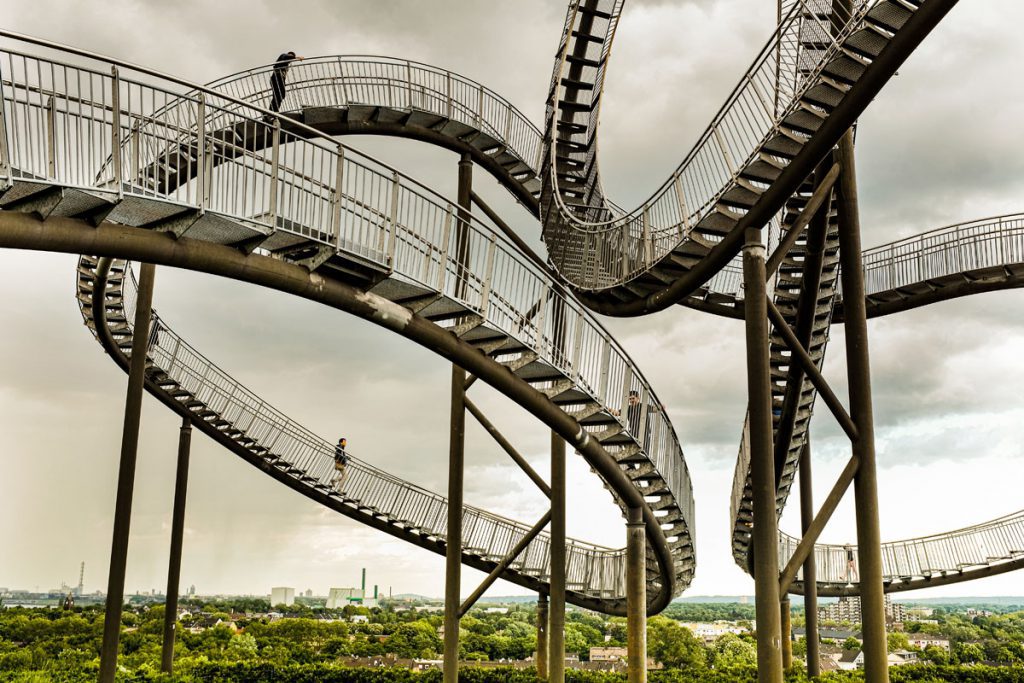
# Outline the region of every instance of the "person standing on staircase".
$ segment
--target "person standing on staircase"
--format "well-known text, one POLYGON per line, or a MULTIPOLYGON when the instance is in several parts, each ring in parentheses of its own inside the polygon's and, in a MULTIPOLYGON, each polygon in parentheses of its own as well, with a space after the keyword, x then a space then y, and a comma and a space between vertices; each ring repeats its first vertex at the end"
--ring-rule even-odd
POLYGON ((335 448, 335 453, 334 457, 335 463, 335 475, 331 485, 340 493, 347 475, 347 465, 349 461, 349 457, 346 452, 347 442, 346 438, 340 437, 335 448))
POLYGON ((270 80, 272 95, 270 103, 268 108, 274 112, 278 112, 286 94, 286 78, 291 62, 297 59, 302 61, 303 57, 299 56, 293 51, 289 51, 278 56, 270 80))

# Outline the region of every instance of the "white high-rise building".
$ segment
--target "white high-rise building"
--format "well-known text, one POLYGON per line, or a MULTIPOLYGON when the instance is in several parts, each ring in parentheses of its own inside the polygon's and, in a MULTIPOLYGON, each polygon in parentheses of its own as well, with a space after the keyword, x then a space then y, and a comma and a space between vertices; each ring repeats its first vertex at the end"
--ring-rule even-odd
POLYGON ((288 606, 293 605, 295 601, 294 598, 295 589, 291 587, 273 587, 272 589, 270 602, 272 607, 281 604, 288 606))

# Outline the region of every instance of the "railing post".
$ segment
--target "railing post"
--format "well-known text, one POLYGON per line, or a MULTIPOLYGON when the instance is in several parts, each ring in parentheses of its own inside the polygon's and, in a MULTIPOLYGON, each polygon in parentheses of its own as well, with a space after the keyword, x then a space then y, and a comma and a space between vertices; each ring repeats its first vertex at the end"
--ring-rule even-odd
POLYGON ((268 213, 271 229, 277 230, 278 196, 279 190, 280 146, 280 119, 275 117, 273 126, 272 141, 270 191, 268 213))
POLYGON ((6 100, 4 93, 2 79, 0 79, 0 195, 13 185, 12 167, 10 157, 10 151, 8 143, 6 120, 6 100))
POLYGON ((173 662, 181 560, 190 453, 191 431, 191 421, 185 417, 180 428, 177 465, 172 520, 171 544, 165 606, 161 670, 166 673, 172 673, 173 662))
MULTIPOLYGON (((394 268, 394 258, 397 240, 399 200, 400 188, 400 177, 397 171, 393 175, 392 182, 391 203, 389 216, 387 256, 386 254, 388 267, 394 268)), ((381 237, 382 241, 384 237, 382 233, 381 237)))
POLYGON ((205 93, 199 92, 197 98, 197 168, 196 172, 197 184, 197 199, 200 215, 206 211, 206 186, 207 182, 206 169, 206 137, 205 114, 205 93))
POLYGON ((111 100, 112 114, 111 156, 114 179, 119 200, 123 198, 123 174, 121 150, 121 119, 120 96, 120 81, 117 66, 111 66, 112 80, 111 100))
POLYGON ((334 185, 332 210, 331 227, 335 242, 335 247, 340 249, 341 243, 341 224, 344 174, 345 152, 345 148, 339 144, 337 149, 336 160, 335 187, 334 185))
POLYGON ((681 235, 685 233, 689 233, 689 218, 687 206, 685 198, 685 191, 682 184, 681 176, 677 174, 674 179, 673 184, 679 208, 681 220, 679 233, 681 235))
POLYGON ((649 208, 645 206, 642 213, 643 247, 643 254, 644 265, 649 267, 653 262, 653 249, 652 238, 650 229, 649 214, 649 208))
POLYGON ((536 344, 535 349, 538 353, 542 353, 545 346, 545 330, 547 323, 547 302, 550 296, 550 285, 544 285, 540 298, 538 302, 538 310, 534 325, 536 330, 536 344))
POLYGON ((436 287, 439 292, 443 293, 447 271, 447 266, 450 248, 449 245, 451 238, 451 229, 454 218, 454 211, 452 206, 448 205, 443 228, 442 246, 439 255, 439 263, 437 283, 436 287))
POLYGON ((341 85, 342 105, 347 106, 351 103, 347 92, 347 87, 345 82, 344 69, 344 63, 339 56, 337 61, 338 67, 338 80, 341 85))
POLYGON ((51 95, 47 100, 46 111, 47 141, 47 170, 48 178, 52 179, 56 179, 56 132, 55 97, 51 95))
POLYGON ((126 399, 114 518, 114 524, 106 600, 99 678, 100 683, 113 683, 116 674, 130 524, 139 436, 142 398, 144 389, 146 357, 155 273, 154 264, 143 263, 140 268, 139 287, 137 296, 126 399))
POLYGON ((452 87, 451 72, 446 72, 446 96, 447 100, 446 117, 450 120, 453 114, 453 104, 452 87))
POLYGON ((497 236, 491 233, 486 259, 485 274, 482 286, 480 309, 482 315, 486 318, 494 273, 495 263, 496 240, 497 236))
POLYGON ((406 64, 407 70, 407 86, 408 108, 411 110, 413 107, 413 103, 412 72, 411 62, 407 60, 406 64))
POLYGON ((475 118, 477 127, 479 130, 482 126, 483 107, 484 97, 484 89, 482 83, 479 87, 478 105, 475 118))
POLYGON ((134 184, 139 182, 140 178, 140 133, 141 121, 136 120, 132 127, 130 135, 130 148, 129 152, 130 158, 130 182, 134 184))

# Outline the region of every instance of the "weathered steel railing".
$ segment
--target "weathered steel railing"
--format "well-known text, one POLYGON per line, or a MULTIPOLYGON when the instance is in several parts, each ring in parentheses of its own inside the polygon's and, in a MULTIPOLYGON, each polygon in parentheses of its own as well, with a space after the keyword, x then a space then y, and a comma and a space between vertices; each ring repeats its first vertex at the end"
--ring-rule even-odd
MULTIPOLYGON (((507 150, 536 171, 540 166, 541 132, 526 116, 504 98, 488 88, 454 72, 417 62, 377 56, 349 55, 316 57, 292 62, 287 73, 287 93, 281 106, 283 112, 296 111, 308 107, 345 107, 363 105, 401 110, 426 112, 465 124, 502 141, 507 150)), ((212 82, 208 87, 243 101, 257 103, 270 101, 269 77, 274 65, 267 65, 238 73, 212 82)))
MULTIPOLYGON (((331 487, 335 476, 333 446, 275 408, 217 366, 175 332, 164 319, 160 319, 155 332, 151 332, 147 354, 154 364, 198 400, 295 470, 308 485, 331 487)), ((348 464, 342 492, 345 499, 387 517, 390 522, 414 528, 421 533, 443 539, 447 533, 447 501, 445 497, 398 478, 353 456, 348 464)), ((567 547, 568 582, 582 592, 598 595, 625 595, 623 551, 569 539, 567 547)), ((466 549, 492 559, 502 559, 530 530, 530 526, 466 505, 463 514, 463 541, 466 549)), ((548 575, 550 534, 542 531, 512 565, 511 569, 543 579, 548 575)), ((134 321, 137 285, 133 274, 129 268, 121 290, 123 318, 134 321)))
MULTIPOLYGON (((595 9, 610 14, 600 53, 586 56, 597 65, 584 67, 581 79, 594 85, 591 90, 573 93, 575 105, 592 106, 585 125, 576 131, 561 131, 544 153, 554 191, 545 194, 542 205, 545 238, 551 246, 551 258, 562 274, 581 290, 598 290, 622 283, 644 272, 680 244, 748 164, 756 157, 764 143, 779 131, 779 122, 796 109, 801 95, 828 62, 838 54, 842 42, 861 25, 864 14, 877 2, 864 3, 850 16, 840 10, 821 12, 822 0, 797 0, 717 115, 675 172, 638 209, 619 216, 607 208, 597 169, 595 132, 609 49, 622 0, 605 0, 595 9), (582 200, 565 195, 559 176, 556 151, 564 141, 576 146, 583 171, 576 175, 586 181, 582 200), (606 251, 622 256, 613 270, 600 255, 606 251), (804 44, 812 33, 818 48, 809 51, 793 36, 801 36, 804 44), (803 78, 782 79, 779 74, 802 74, 803 78)), ((560 119, 559 103, 565 92, 570 34, 579 30, 580 19, 590 13, 581 11, 578 2, 569 13, 552 84, 546 129, 554 131, 560 119)))
POLYGON ((982 269, 1024 263, 1024 214, 1011 214, 962 223, 941 228, 866 250, 863 255, 866 293, 870 295, 926 281, 982 269))
POLYGON ((208 89, 75 50, 70 53, 90 60, 90 66, 46 59, 7 49, 0 51, 3 129, 2 166, 21 186, 72 188, 116 204, 135 200, 133 206, 172 205, 205 221, 203 238, 227 243, 254 242, 265 251, 301 239, 341 255, 356 255, 397 276, 435 290, 486 318, 489 325, 521 341, 608 410, 617 412, 629 439, 637 442, 665 482, 692 533, 693 500, 689 476, 675 433, 651 388, 630 359, 590 314, 498 235, 473 218, 465 225, 452 205, 415 181, 310 129, 302 137, 283 131, 263 110, 208 89), (628 424, 628 397, 633 390, 641 397, 645 429, 628 424), (468 257, 456 259, 458 233, 465 234, 468 257))
MULTIPOLYGON (((1024 510, 980 524, 953 531, 923 537, 882 543, 883 576, 886 580, 895 582, 987 567, 1016 559, 1024 559, 1024 510)), ((855 545, 816 544, 814 551, 818 583, 843 585, 858 582, 857 570, 850 570, 849 552, 853 557, 853 567, 857 566, 857 549, 855 545)), ((800 540, 780 533, 780 568, 791 558, 800 540)), ((802 581, 802 568, 796 577, 802 581)))

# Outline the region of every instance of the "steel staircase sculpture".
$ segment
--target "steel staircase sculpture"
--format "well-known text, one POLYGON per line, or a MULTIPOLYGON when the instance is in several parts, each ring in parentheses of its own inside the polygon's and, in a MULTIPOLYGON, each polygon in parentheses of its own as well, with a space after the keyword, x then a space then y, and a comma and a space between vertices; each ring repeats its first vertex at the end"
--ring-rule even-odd
POLYGON ((622 215, 606 203, 597 165, 597 123, 611 43, 623 0, 574 0, 570 5, 552 80, 545 132, 545 166, 541 202, 543 233, 552 263, 593 309, 612 315, 637 315, 665 308, 694 293, 739 252, 745 227, 767 225, 920 41, 954 4, 956 0, 873 0, 858 4, 850 15, 828 0, 797 1, 702 137, 673 174, 638 209, 622 215), (777 91, 780 71, 804 74, 794 92, 777 91), (792 49, 791 36, 800 35, 803 49, 792 49))
MULTIPOLYGON (((240 73, 202 88, 146 71, 133 80, 114 73, 0 51, 3 96, 0 177, 4 210, 119 222, 266 254, 361 287, 453 332, 557 403, 612 455, 655 510, 671 547, 673 574, 667 578, 664 562, 648 576, 652 603, 661 603, 687 585, 693 572, 692 496, 674 434, 650 389, 610 338, 540 269, 534 268, 489 229, 397 171, 326 139, 326 134, 367 133, 411 137, 468 153, 532 211, 542 208, 551 259, 562 275, 590 273, 589 285, 569 279, 593 308, 621 315, 677 302, 732 317, 742 309, 738 270, 728 263, 739 246, 732 236, 778 209, 781 229, 788 229, 814 189, 808 173, 855 115, 853 101, 878 88, 953 3, 948 0, 887 0, 859 3, 851 16, 837 22, 828 0, 795 0, 773 38, 683 165, 641 210, 628 214, 609 204, 599 183, 594 133, 609 48, 623 3, 588 0, 571 4, 553 84, 546 148, 539 131, 509 103, 481 85, 435 67, 387 58, 325 57, 294 65, 279 126, 260 120, 270 67, 240 73), (643 395, 643 431, 630 423, 626 398, 631 389, 643 395), (467 259, 455 258, 462 234, 468 243, 467 259), (514 282, 525 273, 534 285, 514 282)), ((151 392, 231 450, 290 487, 364 523, 439 553, 443 551, 443 498, 357 462, 342 496, 331 490, 329 446, 244 390, 161 323, 147 382, 151 392)), ((966 294, 1020 286, 1024 265, 1024 216, 1008 216, 945 228, 864 252, 869 315, 882 315, 966 294)), ((1024 512, 961 530, 882 545, 888 591, 971 579, 1024 566, 1024 512)), ((123 262, 83 257, 79 267, 79 297, 86 320, 115 360, 125 366, 133 291, 123 262)), ((569 551, 570 602, 615 613, 624 606, 620 552, 574 541, 569 551)), ((783 343, 772 334, 775 425, 792 418, 789 448, 779 448, 778 512, 786 501, 815 396, 807 380, 790 387, 783 343)), ((525 533, 526 526, 467 506, 464 563, 487 570, 525 533)), ((842 320, 833 224, 825 242, 821 285, 811 301, 809 352, 820 365, 831 319, 842 320)), ((785 256, 774 290, 776 304, 795 330, 801 326, 803 240, 785 256)), ((844 578, 846 546, 817 545, 820 594, 856 593, 844 578)), ((750 516, 742 445, 734 488, 734 550, 741 561, 750 516)), ((543 535, 505 576, 534 590, 544 585, 543 535)), ((780 562, 790 557, 796 540, 780 535, 780 562)))
MULTIPOLYGON (((290 487, 358 521, 425 548, 444 553, 448 504, 444 497, 406 482, 353 457, 341 491, 332 484, 334 473, 333 446, 281 413, 209 361, 161 319, 150 336, 146 382, 150 393, 192 422, 222 445, 290 487)), ((137 286, 126 262, 82 256, 78 266, 78 301, 86 324, 118 364, 127 371, 130 355, 137 286)), ((621 551, 571 540, 567 551, 568 585, 578 601, 591 605, 597 599, 624 595, 621 551)), ((489 571, 531 528, 466 505, 464 513, 464 564, 489 571)), ((549 575, 549 536, 543 531, 513 564, 507 578, 535 590, 543 587, 549 575)))
MULTIPOLYGON (((84 217, 170 233, 179 239, 208 241, 301 264, 318 275, 358 285, 395 307, 378 311, 374 321, 397 330, 407 315, 431 320, 512 373, 521 383, 577 421, 577 446, 600 472, 604 462, 593 460, 595 447, 614 459, 626 482, 650 503, 645 515, 652 563, 647 582, 651 609, 658 610, 685 587, 693 573, 692 490, 676 437, 653 392, 633 364, 582 307, 492 231, 396 171, 326 139, 314 129, 297 136, 262 120, 264 113, 215 92, 146 71, 146 79, 123 76, 131 67, 119 63, 109 72, 3 50, 5 192, 0 202, 5 211, 33 212, 43 217, 84 217), (632 390, 641 396, 643 430, 628 421, 627 397, 632 390), (189 109, 179 104, 196 92, 189 109)), ((300 462, 248 431, 204 397, 223 399, 216 385, 188 386, 189 373, 176 377, 173 364, 147 386, 167 403, 198 409, 199 427, 225 438, 242 432, 255 443, 234 443, 231 449, 270 473, 271 455, 289 464, 273 475, 294 475, 291 485, 322 501, 323 468, 307 438, 289 432, 290 449, 306 448, 300 462)), ((590 548, 591 559, 569 598, 578 604, 614 613, 624 612, 621 553, 590 548)), ((435 550, 440 547, 425 519, 376 526, 435 550), (398 529, 404 524, 427 530, 422 534, 398 529)), ((503 546, 495 530, 496 548, 466 548, 466 562, 484 568, 503 546)), ((510 569, 509 579, 535 587, 541 579, 510 569)), ((621 484, 605 469, 602 476, 618 497, 624 493, 621 484)), ((491 528, 516 528, 512 522, 492 520, 491 528)), ((85 272, 97 286, 103 282, 99 272, 85 272)), ((333 506, 355 517, 358 507, 333 506)), ((123 342, 128 332, 120 326, 115 336, 123 342)), ((83 263, 83 272, 105 267, 83 263)), ((115 310, 112 325, 124 324, 115 310)))

